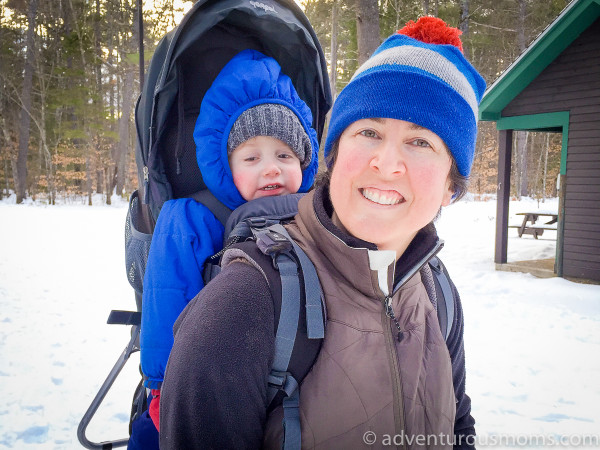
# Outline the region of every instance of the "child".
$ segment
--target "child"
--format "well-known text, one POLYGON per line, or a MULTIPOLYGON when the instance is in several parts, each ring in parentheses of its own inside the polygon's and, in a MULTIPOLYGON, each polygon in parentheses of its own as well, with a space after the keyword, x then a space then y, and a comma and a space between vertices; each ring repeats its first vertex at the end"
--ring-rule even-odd
MULTIPOLYGON (((311 187, 318 165, 318 147, 316 133, 311 127, 312 119, 310 109, 298 96, 289 78, 281 72, 281 68, 275 60, 253 50, 245 50, 234 57, 221 71, 204 97, 194 133, 197 150, 197 161, 207 188, 228 208, 233 209, 252 199, 306 191, 311 187)), ((204 260, 222 249, 224 227, 205 206, 191 199, 184 198, 169 201, 164 204, 155 227, 144 280, 141 336, 140 340, 142 369, 146 378, 145 386, 152 389, 155 399, 150 406, 150 415, 158 430, 158 397, 168 357, 173 343, 172 327, 177 317, 187 304, 204 286, 202 278, 204 260)))

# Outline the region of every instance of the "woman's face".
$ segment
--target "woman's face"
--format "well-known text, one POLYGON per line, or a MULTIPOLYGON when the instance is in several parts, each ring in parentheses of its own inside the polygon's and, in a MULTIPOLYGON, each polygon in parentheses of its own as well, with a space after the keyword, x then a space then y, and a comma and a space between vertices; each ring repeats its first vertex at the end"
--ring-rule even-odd
POLYGON ((450 204, 453 193, 450 189, 449 173, 451 166, 451 158, 442 139, 431 131, 408 122, 394 119, 362 119, 351 124, 340 137, 337 158, 331 174, 330 195, 334 210, 334 222, 341 226, 354 236, 377 245, 379 249, 395 250, 397 259, 401 256, 419 230, 433 220, 440 207, 450 204))

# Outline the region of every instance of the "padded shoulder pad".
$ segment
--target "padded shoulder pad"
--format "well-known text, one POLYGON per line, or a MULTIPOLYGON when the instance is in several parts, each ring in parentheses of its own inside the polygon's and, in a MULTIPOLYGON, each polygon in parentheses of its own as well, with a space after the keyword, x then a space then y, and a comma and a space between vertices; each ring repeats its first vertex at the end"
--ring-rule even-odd
POLYGON ((241 205, 234 210, 229 217, 225 225, 224 237, 227 239, 236 225, 246 219, 258 217, 275 220, 279 222, 292 219, 298 212, 298 201, 306 194, 289 194, 289 195, 265 197, 249 201, 241 205))
MULTIPOLYGON (((280 274, 273 264, 271 257, 263 254, 257 246, 255 241, 247 241, 233 244, 223 256, 223 265, 229 264, 237 258, 243 258, 263 273, 269 285, 274 304, 274 315, 275 333, 277 333, 282 302, 282 292, 280 274)), ((298 324, 295 341, 289 365, 289 371, 300 384, 310 370, 316 359, 321 347, 322 339, 309 339, 307 333, 305 297, 302 275, 300 272, 298 279, 301 292, 298 324)), ((280 403, 280 399, 274 403, 280 403)))

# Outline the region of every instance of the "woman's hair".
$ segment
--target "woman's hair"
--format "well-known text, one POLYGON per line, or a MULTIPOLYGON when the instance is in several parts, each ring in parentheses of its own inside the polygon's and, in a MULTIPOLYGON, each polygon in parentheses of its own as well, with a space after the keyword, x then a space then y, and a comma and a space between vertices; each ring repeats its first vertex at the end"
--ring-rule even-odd
MULTIPOLYGON (((453 155, 446 149, 451 159, 452 163, 449 174, 449 176, 451 183, 450 188, 453 192, 452 203, 454 203, 461 199, 467 192, 469 180, 468 177, 461 175, 453 155)), ((317 186, 325 185, 329 186, 332 171, 336 163, 339 147, 340 138, 338 138, 332 145, 329 153, 325 159, 326 170, 318 175, 316 182, 317 186)))

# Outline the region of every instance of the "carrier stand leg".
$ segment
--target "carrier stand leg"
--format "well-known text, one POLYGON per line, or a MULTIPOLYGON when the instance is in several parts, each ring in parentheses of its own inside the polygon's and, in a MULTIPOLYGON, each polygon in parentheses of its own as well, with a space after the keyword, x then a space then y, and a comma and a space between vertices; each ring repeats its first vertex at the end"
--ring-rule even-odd
POLYGON ((107 441, 99 443, 89 441, 85 435, 86 429, 112 385, 125 365, 131 355, 135 352, 139 350, 137 344, 139 336, 140 326, 135 324, 132 328, 131 339, 115 364, 84 415, 78 427, 77 434, 79 442, 87 449, 109 449, 126 446, 128 443, 129 438, 112 441, 107 441))

